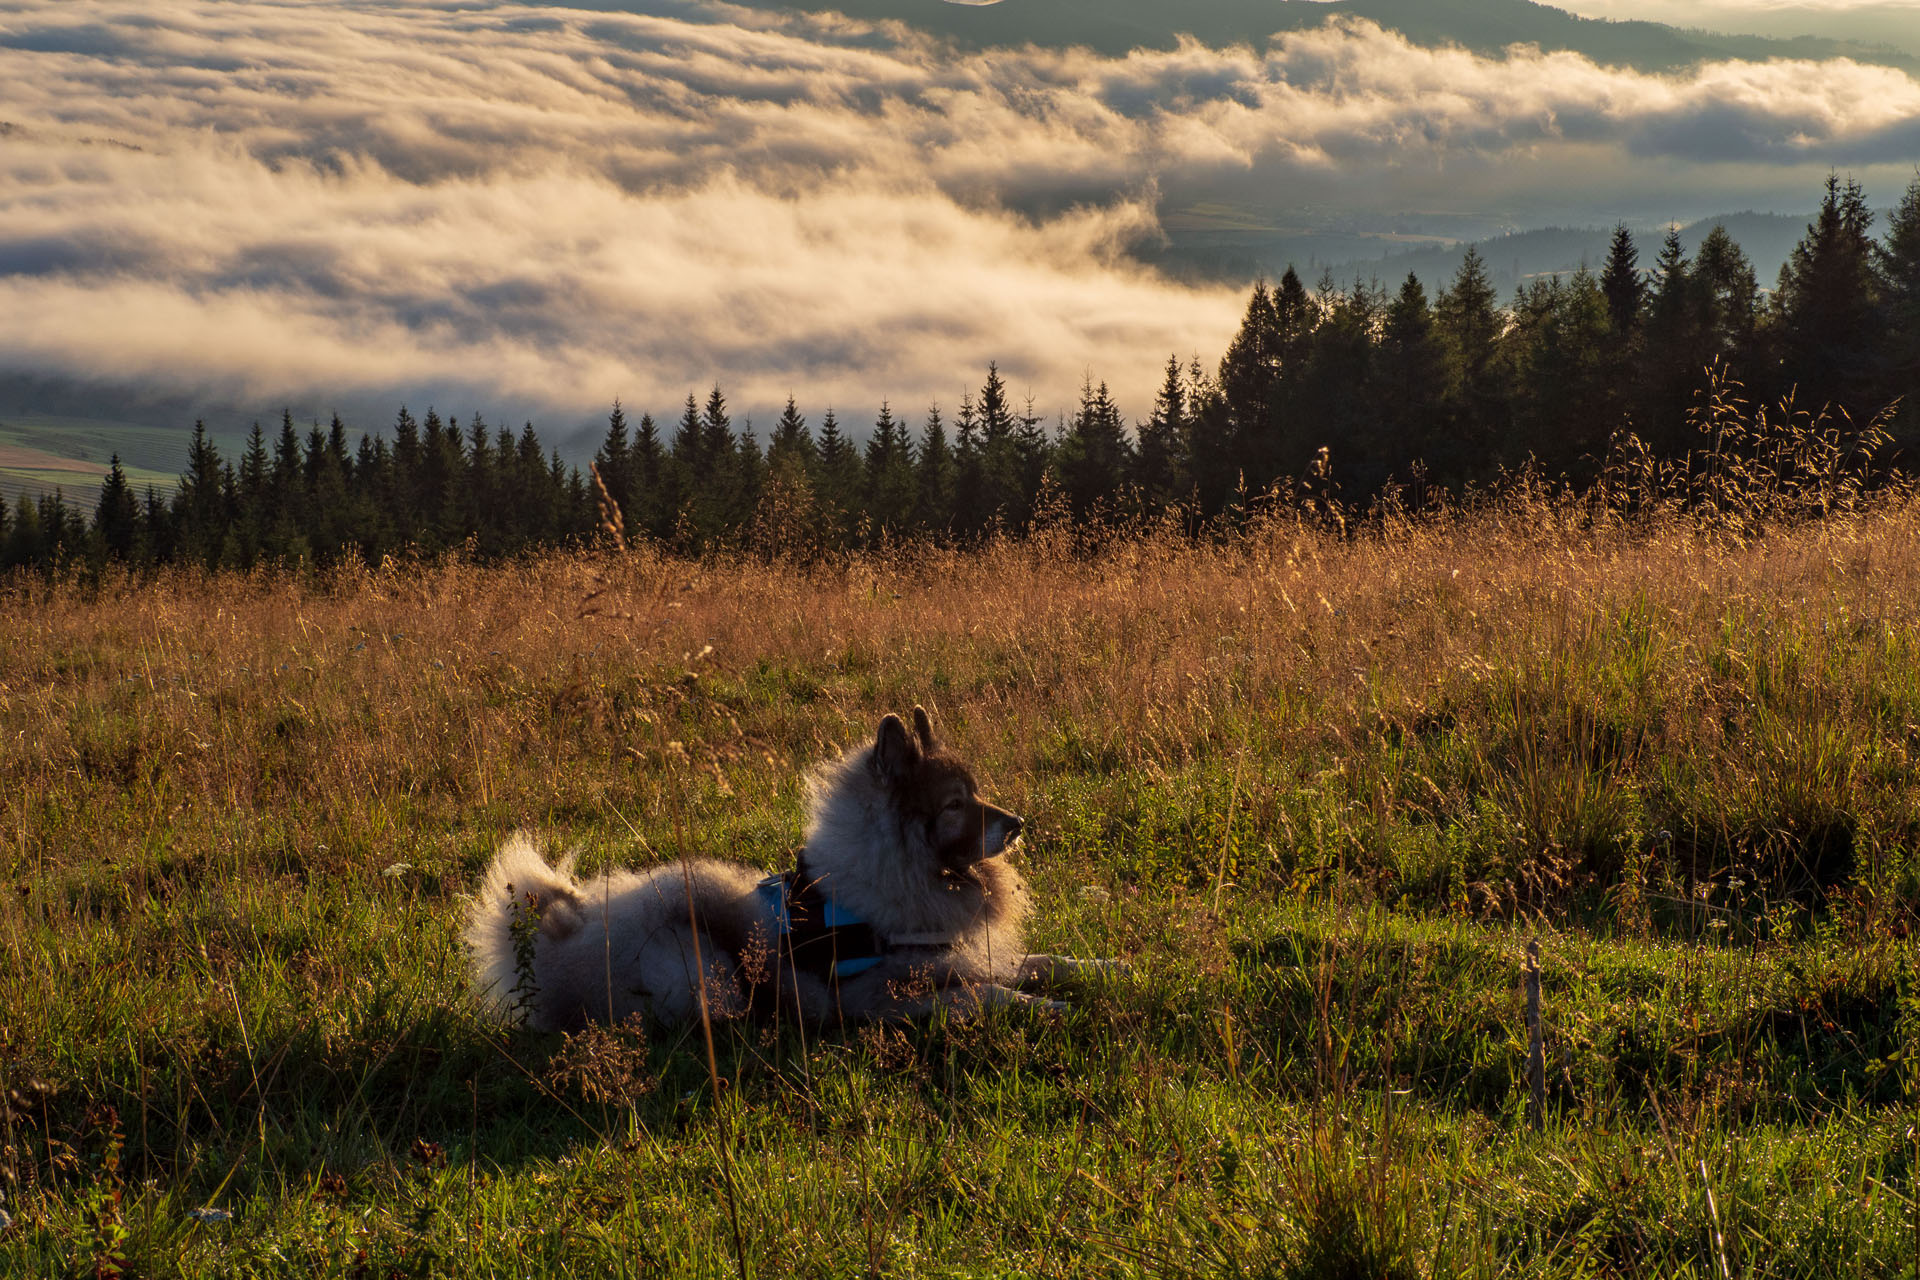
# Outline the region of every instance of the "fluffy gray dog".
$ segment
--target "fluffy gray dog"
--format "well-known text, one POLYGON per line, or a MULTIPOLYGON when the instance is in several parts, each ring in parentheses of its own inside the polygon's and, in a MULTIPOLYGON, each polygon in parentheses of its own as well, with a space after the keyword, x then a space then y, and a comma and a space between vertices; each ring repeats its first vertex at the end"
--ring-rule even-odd
POLYGON ((501 848, 468 909, 466 937, 485 999, 536 1029, 558 1030, 645 1014, 668 1024, 697 1017, 703 1001, 711 1018, 780 1012, 813 1020, 910 1019, 940 1006, 1061 1005, 1018 988, 1059 982, 1109 963, 1027 953, 1021 928, 1031 906, 1025 884, 1003 855, 1022 830, 1022 819, 979 796, 969 769, 935 740, 927 713, 916 706, 911 734, 898 716, 885 716, 872 742, 808 775, 806 841, 791 872, 770 877, 746 865, 690 858, 642 872, 617 871, 583 883, 573 879, 570 860, 551 866, 528 837, 516 834, 501 848))

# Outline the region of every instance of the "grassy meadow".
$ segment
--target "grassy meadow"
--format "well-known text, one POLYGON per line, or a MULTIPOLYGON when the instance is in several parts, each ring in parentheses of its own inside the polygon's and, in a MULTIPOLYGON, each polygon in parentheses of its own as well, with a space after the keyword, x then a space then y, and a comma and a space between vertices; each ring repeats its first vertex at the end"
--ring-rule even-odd
POLYGON ((1914 931, 1920 884, 1920 506, 1890 498, 1835 517, 1745 537, 1670 518, 1628 524, 1543 500, 1342 535, 1282 516, 1215 543, 1145 533, 1087 550, 1061 529, 972 552, 917 550, 815 566, 590 552, 493 569, 459 562, 297 575, 11 585, 0 608, 0 1275, 107 1276, 1915 1276, 1920 1004, 1914 931), (505 833, 525 826, 598 866, 697 851, 782 867, 800 835, 798 771, 921 701, 994 797, 1028 818, 1037 949, 1127 959, 1131 975, 1077 992, 1072 1012, 885 1028, 716 1026, 717 1083, 697 1029, 531 1036, 478 1011, 456 932, 462 895, 505 833), (1528 940, 1541 942, 1546 1114, 1530 1127, 1523 969, 1528 940))

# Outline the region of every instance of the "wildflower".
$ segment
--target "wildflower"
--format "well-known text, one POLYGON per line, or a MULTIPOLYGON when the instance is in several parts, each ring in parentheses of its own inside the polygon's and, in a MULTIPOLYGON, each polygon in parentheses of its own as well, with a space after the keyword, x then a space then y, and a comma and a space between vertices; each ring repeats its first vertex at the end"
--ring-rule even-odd
POLYGON ((213 1225, 229 1223, 232 1219, 232 1214, 229 1210, 207 1207, 194 1209, 189 1211, 187 1216, 192 1220, 203 1225, 213 1225))
POLYGON ((397 862, 383 869, 382 876, 393 880, 399 878, 414 870, 413 865, 405 862, 397 862))

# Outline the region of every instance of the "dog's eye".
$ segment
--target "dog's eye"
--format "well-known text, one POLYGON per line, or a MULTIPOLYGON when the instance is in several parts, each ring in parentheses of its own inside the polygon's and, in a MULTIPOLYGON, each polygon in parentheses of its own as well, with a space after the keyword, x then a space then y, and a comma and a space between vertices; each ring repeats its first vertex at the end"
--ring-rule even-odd
POLYGON ((959 811, 965 807, 965 802, 961 799, 955 798, 948 801, 944 807, 945 811, 959 811))

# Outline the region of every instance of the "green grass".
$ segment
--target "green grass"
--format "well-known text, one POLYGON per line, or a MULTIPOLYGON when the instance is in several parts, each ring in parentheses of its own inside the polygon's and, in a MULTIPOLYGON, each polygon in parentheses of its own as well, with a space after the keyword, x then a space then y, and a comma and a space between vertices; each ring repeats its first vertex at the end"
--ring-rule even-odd
POLYGON ((445 568, 80 588, 19 583, 0 612, 0 1209, 0 1274, 244 1276, 806 1275, 1653 1276, 1915 1275, 1916 807, 1920 802, 1920 548, 1905 510, 1739 545, 1484 527, 1343 545, 1303 531, 1226 548, 1122 547, 1091 563, 1020 548, 822 570, 565 557, 518 569, 445 568), (1075 993, 1072 1013, 858 1030, 727 1024, 717 1029, 718 1091, 695 1031, 625 1030, 569 1040, 514 1031, 477 1009, 456 938, 460 901, 504 832, 527 825, 581 850, 588 867, 696 849, 780 866, 799 835, 798 769, 917 700, 928 702, 995 795, 1030 818, 1037 949, 1129 959, 1132 975, 1075 993), (1546 1125, 1528 1127, 1521 964, 1528 938, 1543 941, 1546 1125))

